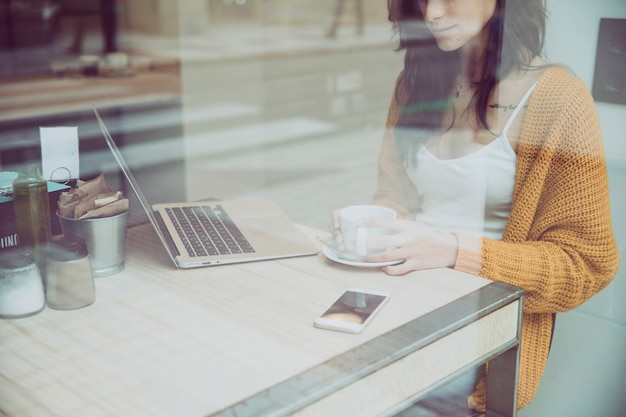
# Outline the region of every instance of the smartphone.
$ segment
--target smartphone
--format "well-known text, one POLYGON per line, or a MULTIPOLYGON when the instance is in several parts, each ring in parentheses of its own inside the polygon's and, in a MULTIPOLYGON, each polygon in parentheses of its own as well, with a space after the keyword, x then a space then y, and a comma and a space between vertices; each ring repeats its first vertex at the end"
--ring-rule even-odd
POLYGON ((349 288, 323 313, 314 321, 315 327, 352 333, 360 333, 376 314, 384 305, 390 297, 390 293, 354 288, 349 288))

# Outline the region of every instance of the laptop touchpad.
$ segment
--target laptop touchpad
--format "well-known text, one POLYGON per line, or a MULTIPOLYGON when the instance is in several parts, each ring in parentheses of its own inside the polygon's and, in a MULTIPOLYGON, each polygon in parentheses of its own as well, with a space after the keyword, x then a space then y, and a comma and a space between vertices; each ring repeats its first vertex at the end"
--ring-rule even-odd
POLYGON ((287 221, 283 217, 272 215, 270 216, 263 216, 247 217, 241 218, 247 229, 254 234, 279 234, 293 232, 293 226, 287 221))

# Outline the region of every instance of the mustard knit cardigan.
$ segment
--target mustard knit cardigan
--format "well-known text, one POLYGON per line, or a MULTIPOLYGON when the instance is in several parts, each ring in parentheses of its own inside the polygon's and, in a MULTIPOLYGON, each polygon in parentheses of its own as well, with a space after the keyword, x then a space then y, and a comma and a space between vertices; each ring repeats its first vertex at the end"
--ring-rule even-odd
MULTIPOLYGON (((580 305, 606 286, 616 274, 619 264, 619 254, 612 229, 606 165, 600 127, 593 100, 584 84, 561 66, 552 66, 543 73, 532 95, 523 121, 517 152, 517 165, 511 213, 500 241, 457 234, 459 245, 455 269, 517 286, 524 290, 524 309, 522 329, 518 408, 526 406, 534 397, 544 370, 550 347, 554 313, 567 311, 580 305)), ((415 186, 408 177, 394 139, 393 130, 399 115, 399 105, 394 98, 389 111, 388 125, 379 156, 379 178, 374 204, 390 206, 407 218, 413 218, 418 204, 415 186)), ((484 411, 485 389, 483 380, 469 400, 471 407, 484 411)))

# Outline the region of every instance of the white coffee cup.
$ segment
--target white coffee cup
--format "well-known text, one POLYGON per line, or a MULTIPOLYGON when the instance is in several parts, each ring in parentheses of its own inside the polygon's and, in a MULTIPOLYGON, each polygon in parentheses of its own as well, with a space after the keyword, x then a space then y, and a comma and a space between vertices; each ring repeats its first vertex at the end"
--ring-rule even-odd
POLYGON ((363 219, 380 217, 391 218, 396 218, 396 212, 390 208, 373 205, 356 205, 346 207, 340 210, 339 214, 340 224, 340 229, 343 236, 344 243, 349 252, 360 257, 364 257, 371 254, 387 250, 390 248, 367 248, 367 242, 368 238, 373 237, 383 236, 391 233, 390 229, 377 227, 366 227, 359 225, 363 219))

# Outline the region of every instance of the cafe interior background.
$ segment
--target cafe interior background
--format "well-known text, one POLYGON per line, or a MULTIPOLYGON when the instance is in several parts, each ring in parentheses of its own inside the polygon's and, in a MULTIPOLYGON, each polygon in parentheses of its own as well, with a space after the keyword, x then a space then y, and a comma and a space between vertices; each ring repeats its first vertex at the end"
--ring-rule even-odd
MULTIPOLYGON (((93 116, 92 105, 99 109, 112 134, 123 150, 151 201, 177 201, 216 198, 270 197, 296 222, 326 230, 331 209, 370 200, 376 179, 376 159, 393 84, 403 62, 386 17, 386 1, 364 0, 364 24, 360 28, 353 2, 347 2, 335 34, 329 33, 335 13, 332 0, 103 0, 103 14, 98 0, 1 0, 0 5, 0 172, 14 169, 16 153, 26 147, 39 145, 39 126, 77 126, 80 143, 80 177, 85 180, 104 172, 108 182, 124 185, 93 116), (98 72, 88 73, 86 65, 94 56, 101 61, 98 72)), ((622 267, 614 282, 585 305, 558 316, 551 356, 537 398, 519 416, 626 416, 626 304, 621 300, 626 292, 626 270, 622 267)), ((626 22, 626 3, 621 0, 546 0, 549 14, 546 42, 546 59, 565 64, 593 90, 602 126, 609 169, 614 227, 623 257, 626 240, 626 22), (611 31, 601 35, 601 21, 611 31)), ((131 212, 131 224, 145 222, 137 208, 131 212)))

